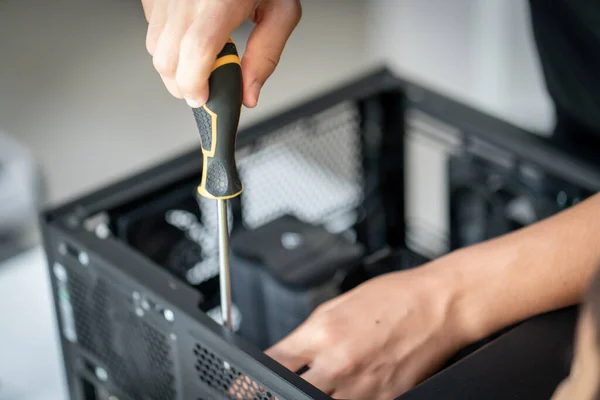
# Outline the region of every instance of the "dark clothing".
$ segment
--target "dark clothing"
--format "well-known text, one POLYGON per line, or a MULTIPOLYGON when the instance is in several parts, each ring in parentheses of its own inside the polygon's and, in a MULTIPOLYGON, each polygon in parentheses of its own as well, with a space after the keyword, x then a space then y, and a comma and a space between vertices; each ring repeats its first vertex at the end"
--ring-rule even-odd
POLYGON ((556 106, 557 122, 555 136, 558 141, 566 144, 583 146, 588 148, 593 147, 600 150, 600 0, 529 0, 533 30, 548 91, 556 106))

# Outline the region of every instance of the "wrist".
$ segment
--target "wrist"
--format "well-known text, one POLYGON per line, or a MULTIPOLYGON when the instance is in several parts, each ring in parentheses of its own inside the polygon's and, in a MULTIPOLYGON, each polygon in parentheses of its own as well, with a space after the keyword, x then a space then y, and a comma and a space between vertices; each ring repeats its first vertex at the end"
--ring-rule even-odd
POLYGON ((478 245, 456 251, 436 260, 426 267, 436 271, 432 274, 439 280, 439 289, 446 300, 446 307, 451 326, 463 346, 467 345, 487 337, 503 327, 506 316, 500 314, 507 310, 502 307, 503 298, 497 296, 495 292, 497 287, 501 290, 503 284, 498 280, 503 278, 501 263, 506 263, 507 260, 494 259, 489 250, 478 245), (490 258, 495 262, 494 266, 490 266, 490 258))

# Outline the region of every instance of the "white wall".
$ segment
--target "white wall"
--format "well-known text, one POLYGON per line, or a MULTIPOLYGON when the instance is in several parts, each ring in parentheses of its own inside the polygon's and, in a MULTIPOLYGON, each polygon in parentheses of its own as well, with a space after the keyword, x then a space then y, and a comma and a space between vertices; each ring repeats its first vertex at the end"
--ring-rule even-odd
MULTIPOLYGON (((144 47, 145 24, 139 0, 0 0, 0 128, 11 133, 31 147, 44 168, 49 184, 51 202, 59 202, 145 168, 199 143, 192 115, 184 103, 170 97, 152 68, 151 60, 144 47)), ((365 54, 365 2, 361 0, 339 0, 317 1, 308 0, 304 3, 304 18, 288 45, 278 70, 264 89, 259 108, 244 111, 242 124, 249 123, 315 94, 361 71, 369 63, 365 54)), ((242 51, 246 32, 239 32, 234 37, 242 51)))
POLYGON ((393 68, 407 76, 479 108, 527 128, 543 131, 549 130, 553 123, 553 113, 541 77, 536 53, 530 30, 529 13, 527 0, 371 0, 368 17, 368 46, 371 58, 387 60, 393 68))
MULTIPOLYGON (((194 123, 186 106, 168 95, 153 70, 144 46, 145 23, 138 0, 9 0, 0 3, 0 128, 13 134, 32 148, 45 170, 50 188, 50 201, 58 202, 132 173, 198 144, 194 123)), ((530 33, 526 0, 304 0, 304 18, 290 41, 278 70, 265 88, 258 109, 244 111, 242 124, 250 123, 321 91, 380 62, 387 62, 404 75, 527 128, 545 131, 552 125, 552 112, 542 82, 530 33)), ((242 51, 246 31, 234 36, 242 51)))

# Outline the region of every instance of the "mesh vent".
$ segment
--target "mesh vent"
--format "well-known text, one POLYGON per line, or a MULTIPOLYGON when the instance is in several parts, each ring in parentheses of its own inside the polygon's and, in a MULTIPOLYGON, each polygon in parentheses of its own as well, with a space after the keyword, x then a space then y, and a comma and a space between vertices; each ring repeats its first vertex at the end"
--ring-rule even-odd
POLYGON ((79 342, 84 349, 88 351, 102 363, 108 374, 108 379, 125 394, 135 399, 162 400, 171 400, 176 398, 175 383, 171 353, 172 349, 170 339, 164 334, 157 330, 133 312, 133 306, 127 295, 116 290, 105 280, 101 278, 96 279, 85 271, 77 271, 69 275, 69 287, 75 318, 75 323, 79 342))
MULTIPOLYGON (((262 386, 261 384, 227 363, 203 346, 199 344, 195 344, 194 353, 196 360, 195 367, 200 381, 205 385, 209 387, 228 400, 285 400, 271 390, 262 386)), ((203 400, 201 397, 196 400, 203 400)))
POLYGON ((342 104, 317 115, 290 125, 261 139, 250 154, 239 158, 238 165, 244 185, 242 196, 242 212, 244 224, 251 228, 259 227, 285 214, 290 214, 308 223, 321 224, 326 223, 336 216, 355 209, 362 202, 363 176, 359 119, 359 113, 353 104, 342 104))

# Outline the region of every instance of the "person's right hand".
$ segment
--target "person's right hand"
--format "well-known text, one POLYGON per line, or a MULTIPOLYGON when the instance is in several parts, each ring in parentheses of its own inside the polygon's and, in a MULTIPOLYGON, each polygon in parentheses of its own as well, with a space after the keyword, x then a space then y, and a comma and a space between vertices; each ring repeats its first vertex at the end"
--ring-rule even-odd
POLYGON ((153 56, 153 63, 169 92, 175 97, 186 100, 190 106, 196 108, 205 104, 208 98, 208 79, 216 57, 234 30, 248 18, 256 24, 247 44, 245 53, 242 59, 242 69, 244 85, 244 104, 247 108, 256 106, 261 88, 276 68, 286 42, 301 18, 301 6, 299 0, 142 0, 146 18, 149 22, 146 44, 148 52, 153 56))

